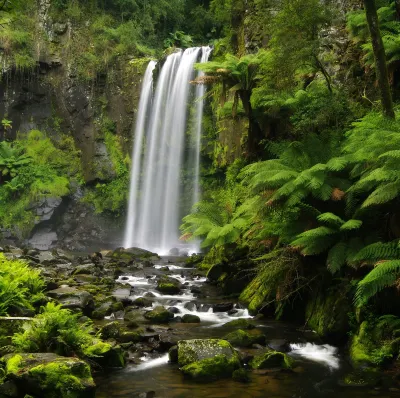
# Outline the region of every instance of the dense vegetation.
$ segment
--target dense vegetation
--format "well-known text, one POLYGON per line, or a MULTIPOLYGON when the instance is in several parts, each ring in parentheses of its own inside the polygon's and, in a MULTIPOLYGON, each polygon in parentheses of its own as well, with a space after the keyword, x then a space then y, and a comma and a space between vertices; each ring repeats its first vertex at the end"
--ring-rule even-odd
MULTIPOLYGON (((75 79, 93 91, 118 63, 141 70, 150 58, 161 58, 177 47, 208 44, 213 45, 212 62, 195 66, 205 74, 192 83, 208 85, 207 100, 203 126, 202 173, 203 198, 183 220, 181 240, 201 239, 205 255, 198 267, 208 272, 208 277, 249 307, 251 311, 302 322, 316 330, 322 338, 349 343, 353 363, 379 367, 398 357, 400 285, 400 93, 400 9, 398 0, 374 0, 338 2, 331 0, 162 0, 53 0, 47 15, 54 22, 72 27, 70 40, 65 48, 39 28, 37 2, 13 0, 1 10, 0 43, 7 66, 2 72, 8 77, 31 72, 37 67, 38 58, 35 50, 41 42, 51 52, 63 55, 75 79)), ((58 125, 56 134, 35 130, 11 140, 6 135, 11 126, 6 113, 2 122, 5 140, 0 143, 0 226, 22 236, 29 234, 35 224, 33 204, 50 197, 66 197, 85 184, 81 168, 85 162, 70 135, 58 125)), ((30 327, 14 336, 13 342, 22 352, 44 350, 89 358, 93 344, 98 349, 91 324, 80 324, 75 315, 49 303, 30 327), (46 337, 40 331, 49 329, 46 337)), ((103 140, 113 171, 111 179, 105 165, 82 199, 97 211, 121 215, 125 210, 129 179, 129 157, 125 137, 117 135, 116 122, 105 115, 106 99, 96 115, 99 139, 103 140)), ((21 305, 38 311, 43 286, 36 273, 19 261, 11 268, 6 258, 0 257, 0 316, 21 305)))

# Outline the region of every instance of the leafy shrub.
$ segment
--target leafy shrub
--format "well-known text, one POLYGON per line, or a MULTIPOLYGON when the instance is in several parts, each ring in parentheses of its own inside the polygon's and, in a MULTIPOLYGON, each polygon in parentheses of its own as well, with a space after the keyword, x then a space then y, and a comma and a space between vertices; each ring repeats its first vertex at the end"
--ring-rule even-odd
POLYGON ((78 321, 80 314, 73 314, 70 310, 61 308, 61 306, 53 303, 47 303, 46 307, 42 307, 42 312, 38 315, 31 322, 24 324, 24 331, 19 333, 14 334, 12 341, 16 348, 22 352, 54 352, 60 355, 72 356, 73 354, 82 355, 84 348, 90 345, 93 340, 93 328, 91 323, 87 323, 83 324, 78 321))
POLYGON ((34 304, 44 298, 44 296, 42 292, 44 288, 44 280, 42 279, 38 270, 31 269, 25 262, 18 260, 9 260, 0 252, 0 315, 6 315, 10 311, 14 312, 21 308, 33 309, 34 304))

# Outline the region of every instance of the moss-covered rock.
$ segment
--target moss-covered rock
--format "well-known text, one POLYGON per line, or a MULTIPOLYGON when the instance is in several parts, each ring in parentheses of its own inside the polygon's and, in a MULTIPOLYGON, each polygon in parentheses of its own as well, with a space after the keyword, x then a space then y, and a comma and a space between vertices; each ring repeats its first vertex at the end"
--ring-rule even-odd
POLYGON ((122 349, 119 345, 112 345, 112 344, 100 341, 98 341, 92 345, 88 347, 84 350, 84 354, 94 362, 98 364, 103 368, 120 368, 126 366, 126 361, 124 353, 122 349))
POLYGON ((17 388, 19 395, 29 394, 46 398, 57 398, 62 397, 85 398, 94 397, 95 385, 90 372, 90 368, 88 364, 80 359, 61 357, 54 354, 11 354, 2 358, 6 371, 5 380, 13 380, 17 388))
POLYGON ((48 296, 55 299, 58 303, 62 304, 63 308, 72 309, 78 309, 82 311, 85 315, 90 315, 94 309, 94 301, 92 295, 86 291, 70 287, 62 287, 48 292, 47 293, 48 296))
POLYGON ((266 338, 264 334, 259 331, 254 329, 251 331, 245 331, 241 329, 232 332, 226 335, 224 339, 230 342, 233 346, 240 347, 249 347, 255 344, 265 344, 266 338))
POLYGON ((164 307, 162 306, 158 306, 152 310, 145 313, 144 316, 145 318, 154 323, 168 323, 175 316, 164 307))
POLYGON ((123 326, 120 322, 116 321, 112 321, 114 322, 110 322, 105 325, 100 329, 99 334, 100 338, 105 339, 116 339, 121 335, 123 326))
POLYGON ((400 330, 400 318, 391 315, 387 315, 376 319, 365 320, 359 327, 358 332, 352 336, 350 343, 350 356, 353 366, 357 368, 376 367, 380 367, 387 364, 397 358, 400 352, 400 338, 397 337, 400 330))
POLYGON ((319 336, 325 339, 336 341, 341 341, 345 339, 349 330, 348 313, 352 311, 351 305, 346 293, 347 293, 346 289, 332 289, 327 292, 322 292, 308 302, 306 306, 305 316, 308 321, 308 326, 312 328, 319 336))
POLYGON ((142 297, 138 297, 133 301, 133 305, 135 305, 141 307, 151 307, 152 305, 152 300, 148 299, 150 298, 142 297))
POLYGON ((233 320, 224 324, 223 326, 228 327, 237 327, 243 329, 253 329, 255 328, 255 324, 249 320, 248 319, 240 318, 239 319, 233 320))
POLYGON ((233 380, 245 383, 250 381, 250 379, 249 372, 242 368, 235 370, 232 375, 233 380))
POLYGON ((112 252, 107 255, 116 260, 122 261, 126 262, 137 261, 152 259, 158 259, 159 257, 157 254, 143 249, 137 248, 128 248, 126 249, 121 247, 116 249, 112 252))
POLYGON ((173 278, 165 276, 162 276, 158 281, 156 289, 162 293, 165 294, 177 294, 181 291, 181 286, 179 281, 173 278))
POLYGON ((234 362, 240 362, 239 357, 237 353, 228 341, 217 339, 195 339, 191 340, 182 340, 178 342, 178 362, 180 366, 183 366, 206 359, 212 358, 218 355, 222 355, 234 362))
POLYGON ((200 323, 200 317, 199 317, 196 315, 189 314, 185 314, 182 318, 182 322, 185 323, 200 323))
POLYGON ((246 306, 251 314, 257 314, 263 305, 263 303, 267 301, 273 291, 273 287, 269 286, 265 282, 262 274, 258 274, 246 287, 242 292, 239 297, 239 301, 246 306))
POLYGON ((293 359, 287 355, 283 353, 271 350, 269 350, 261 354, 256 356, 249 362, 250 366, 254 369, 261 369, 276 368, 291 369, 293 364, 293 359))
POLYGON ((207 382, 218 379, 231 377, 234 371, 240 366, 240 361, 232 359, 228 359, 226 355, 218 354, 212 358, 208 358, 198 361, 192 363, 184 366, 180 369, 185 376, 189 377, 198 381, 207 382))

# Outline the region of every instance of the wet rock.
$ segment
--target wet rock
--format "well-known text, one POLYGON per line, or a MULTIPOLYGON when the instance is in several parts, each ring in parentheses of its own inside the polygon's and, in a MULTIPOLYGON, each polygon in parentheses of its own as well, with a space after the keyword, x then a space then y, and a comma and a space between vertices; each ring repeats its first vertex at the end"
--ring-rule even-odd
POLYGON ((216 312, 225 312, 229 311, 234 308, 232 307, 234 306, 233 303, 218 303, 213 305, 213 311, 216 312))
POLYGON ((245 369, 241 368, 236 370, 235 370, 232 375, 232 379, 236 381, 245 383, 250 382, 250 378, 249 374, 245 369))
POLYGON ((144 297, 148 297, 152 298, 157 297, 153 294, 155 293, 149 292, 148 292, 144 294, 144 297))
POLYGON ((230 342, 233 346, 240 347, 250 347, 254 344, 264 344, 266 339, 264 334, 263 334, 257 330, 251 331, 245 331, 241 329, 232 332, 226 335, 224 339, 230 342))
POLYGON ((254 369, 261 369, 276 368, 291 369, 294 362, 292 358, 287 355, 287 354, 271 350, 269 350, 264 353, 256 356, 249 362, 250 366, 254 369))
POLYGON ((182 312, 176 307, 170 307, 169 306, 168 311, 174 314, 178 314, 182 312))
POLYGON ((58 396, 62 397, 71 396, 78 398, 90 398, 95 396, 95 385, 91 374, 89 365, 85 362, 77 358, 68 358, 49 353, 41 354, 10 354, 5 356, 3 360, 6 364, 5 382, 13 380, 18 392, 18 396, 23 396, 26 394, 43 397, 58 396))
POLYGON ((196 294, 200 294, 202 292, 200 287, 194 286, 192 286, 190 290, 190 292, 196 294))
POLYGON ((118 248, 112 252, 110 256, 112 259, 127 262, 137 261, 155 258, 159 258, 157 254, 143 249, 137 248, 127 248, 129 249, 122 248, 118 248))
POLYGON ((162 276, 158 281, 157 287, 156 289, 162 293, 165 294, 177 294, 181 291, 180 282, 174 278, 169 277, 165 276, 162 276))
POLYGON ((95 265, 92 263, 88 264, 86 264, 80 265, 75 268, 73 272, 73 275, 88 274, 93 274, 95 271, 95 265))
MULTIPOLYGON (((232 376, 233 371, 241 367, 240 363, 239 356, 230 344, 226 340, 210 339, 203 340, 198 339, 194 340, 178 341, 178 362, 181 367, 180 369, 185 376, 201 381, 209 381, 232 376)), ((172 351, 172 357, 175 355, 172 351)))
POLYGON ((254 323, 247 319, 244 319, 243 318, 239 319, 233 320, 224 324, 224 326, 231 327, 238 327, 242 329, 254 329, 255 327, 254 323))
POLYGON ((46 292, 48 296, 57 300, 64 308, 73 309, 80 309, 86 315, 91 314, 94 308, 94 303, 93 298, 91 294, 83 290, 79 290, 74 288, 68 287, 60 287, 60 288, 46 292))
POLYGON ((99 333, 100 338, 105 340, 110 339, 117 339, 120 335, 122 332, 122 326, 120 322, 116 321, 105 324, 100 330, 99 333))
POLYGON ((290 349, 290 344, 287 340, 283 339, 273 339, 268 342, 268 347, 276 351, 284 352, 288 352, 292 349, 290 349))
POLYGON ((200 317, 199 317, 196 315, 189 314, 185 314, 182 318, 182 322, 185 323, 200 323, 200 317))
POLYGON ((197 310, 197 306, 195 302, 189 302, 184 304, 184 308, 188 309, 190 311, 195 311, 197 310))
POLYGON ((158 306, 153 310, 149 311, 144 314, 144 317, 150 321, 156 323, 167 323, 172 319, 173 319, 174 315, 162 306, 158 306))
POLYGON ((126 366, 126 360, 125 355, 122 349, 119 345, 115 345, 99 341, 95 344, 89 347, 84 350, 84 354, 92 361, 96 363, 105 369, 110 368, 120 368, 126 366))
POLYGON ((152 305, 152 300, 149 299, 145 297, 139 297, 133 301, 133 305, 135 305, 141 307, 151 307, 152 305))
POLYGON ((179 362, 178 361, 178 347, 179 346, 175 345, 171 347, 168 352, 169 356, 169 358, 170 362, 175 363, 179 362))

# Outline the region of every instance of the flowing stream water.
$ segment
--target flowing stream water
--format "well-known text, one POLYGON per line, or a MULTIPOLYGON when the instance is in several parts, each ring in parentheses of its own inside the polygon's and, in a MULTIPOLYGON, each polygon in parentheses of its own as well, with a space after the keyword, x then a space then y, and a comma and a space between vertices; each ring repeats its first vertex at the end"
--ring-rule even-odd
MULTIPOLYGON (((186 173, 194 176, 190 180, 191 187, 184 187, 192 192, 189 209, 191 205, 199 200, 200 147, 202 126, 204 86, 200 85, 195 86, 189 83, 195 76, 194 63, 207 61, 211 52, 211 47, 195 47, 169 55, 161 69, 153 97, 153 72, 156 67, 154 62, 149 63, 144 77, 135 130, 131 173, 129 201, 124 242, 124 247, 131 247, 135 246, 161 253, 167 252, 172 248, 179 246, 179 227, 182 216, 182 202, 184 198, 182 183, 183 165, 186 173), (189 160, 184 164, 184 156, 192 135, 193 150, 189 160), (189 127, 188 118, 191 108, 194 108, 194 114, 189 127), (190 135, 186 134, 189 128, 190 135)), ((199 71, 196 76, 202 76, 199 71)), ((194 247, 195 252, 199 249, 194 247)))
MULTIPOLYGON (((313 331, 300 329, 299 325, 264 319, 253 319, 255 326, 267 336, 267 346, 273 349, 284 350, 296 360, 293 371, 260 370, 252 372, 250 383, 242 383, 231 380, 223 380, 200 384, 184 378, 176 364, 169 363, 167 354, 150 349, 144 353, 138 350, 137 356, 126 368, 107 375, 99 375, 96 381, 98 387, 96 396, 102 398, 110 397, 131 398, 135 397, 184 398, 248 398, 252 397, 295 398, 331 397, 356 398, 371 396, 386 398, 398 396, 399 392, 383 388, 357 387, 344 386, 342 380, 351 369, 343 353, 336 347, 322 343, 313 331)), ((181 340, 197 338, 221 338, 235 329, 224 324, 232 320, 242 318, 252 318, 247 310, 236 304, 230 311, 215 312, 213 308, 215 304, 227 303, 221 297, 217 289, 181 263, 171 263, 170 258, 164 258, 159 263, 128 275, 120 276, 118 280, 122 287, 114 293, 118 296, 129 297, 133 299, 147 295, 152 296, 152 307, 162 305, 166 307, 174 307, 176 315, 193 314, 200 317, 200 323, 188 324, 173 322, 166 326, 153 326, 148 330, 165 335, 174 340, 181 340), (156 290, 156 278, 165 272, 180 281, 183 287, 180 293, 175 295, 162 294, 156 290), (132 287, 128 290, 124 284, 128 284, 132 287)), ((242 357, 254 355, 259 348, 239 349, 242 357)))

